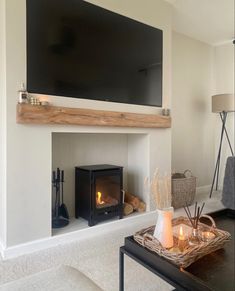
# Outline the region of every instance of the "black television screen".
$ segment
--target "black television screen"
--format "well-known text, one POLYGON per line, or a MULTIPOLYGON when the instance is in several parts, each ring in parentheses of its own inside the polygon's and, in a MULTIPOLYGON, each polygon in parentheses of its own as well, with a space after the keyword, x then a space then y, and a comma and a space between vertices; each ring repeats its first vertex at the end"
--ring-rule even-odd
POLYGON ((133 104, 156 106, 162 106, 162 59, 163 35, 162 30, 155 28, 81 0, 27 0, 27 89, 30 93, 34 93, 117 102, 133 104))

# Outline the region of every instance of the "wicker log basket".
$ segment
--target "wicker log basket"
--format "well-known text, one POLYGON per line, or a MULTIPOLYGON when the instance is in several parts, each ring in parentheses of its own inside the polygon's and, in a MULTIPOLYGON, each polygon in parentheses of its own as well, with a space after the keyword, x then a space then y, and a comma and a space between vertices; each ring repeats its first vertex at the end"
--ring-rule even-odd
MULTIPOLYGON (((227 232, 219 229, 213 223, 213 228, 205 224, 199 222, 199 227, 203 228, 209 231, 213 230, 215 238, 209 241, 205 242, 201 241, 198 245, 192 246, 187 246, 182 252, 178 252, 173 249, 175 248, 169 249, 163 248, 159 241, 153 236, 155 225, 148 228, 143 229, 134 235, 134 240, 144 247, 152 251, 165 258, 174 264, 180 267, 185 268, 187 267, 202 257, 223 247, 225 243, 231 239, 231 235, 227 232)), ((183 224, 191 226, 188 218, 182 217, 178 217, 180 218, 173 219, 172 222, 173 227, 183 224)), ((174 246, 177 246, 178 242, 178 238, 174 235, 174 246)))
POLYGON ((184 206, 185 204, 190 205, 193 203, 195 197, 196 189, 196 178, 192 173, 190 170, 187 170, 183 173, 178 173, 172 174, 172 206, 176 209, 184 206))

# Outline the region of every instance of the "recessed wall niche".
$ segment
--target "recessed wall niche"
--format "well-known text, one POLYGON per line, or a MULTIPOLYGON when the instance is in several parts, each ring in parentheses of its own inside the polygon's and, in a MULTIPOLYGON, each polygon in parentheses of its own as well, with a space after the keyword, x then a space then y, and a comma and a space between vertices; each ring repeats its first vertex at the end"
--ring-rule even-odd
POLYGON ((149 143, 149 134, 99 133, 52 133, 52 169, 54 170, 58 167, 65 171, 64 196, 65 204, 67 205, 69 213, 71 217, 75 217, 75 167, 79 166, 99 164, 109 164, 123 167, 123 183, 124 189, 138 196, 146 202, 148 210, 149 204, 149 198, 144 192, 144 180, 149 174, 149 151, 148 147, 149 143))

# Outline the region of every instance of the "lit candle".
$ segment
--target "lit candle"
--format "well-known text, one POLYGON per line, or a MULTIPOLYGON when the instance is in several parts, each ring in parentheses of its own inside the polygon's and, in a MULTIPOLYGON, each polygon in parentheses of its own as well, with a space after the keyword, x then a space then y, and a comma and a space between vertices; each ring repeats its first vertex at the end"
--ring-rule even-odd
POLYGON ((184 249, 186 245, 186 241, 185 236, 183 232, 183 228, 181 225, 180 228, 178 240, 178 247, 181 252, 183 252, 184 249))
POLYGON ((208 231, 204 231, 203 233, 202 231, 202 240, 205 241, 209 241, 214 238, 215 238, 215 234, 212 232, 208 231))

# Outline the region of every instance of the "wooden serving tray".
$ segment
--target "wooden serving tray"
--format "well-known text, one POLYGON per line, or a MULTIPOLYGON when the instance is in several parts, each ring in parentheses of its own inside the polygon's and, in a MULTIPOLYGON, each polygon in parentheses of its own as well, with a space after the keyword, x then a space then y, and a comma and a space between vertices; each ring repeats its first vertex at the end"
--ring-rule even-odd
MULTIPOLYGON (((209 254, 219 249, 223 248, 224 244, 230 240, 231 236, 229 232, 214 227, 213 230, 210 228, 212 227, 200 222, 199 223, 199 227, 205 231, 213 231, 215 238, 210 240, 206 242, 202 241, 199 244, 192 246, 188 244, 182 252, 181 252, 175 248, 178 246, 178 240, 177 236, 174 236, 174 247, 171 249, 165 249, 160 243, 153 235, 155 227, 155 225, 141 230, 134 234, 134 240, 144 247, 154 252, 168 260, 172 263, 180 267, 185 268, 204 256, 209 254)), ((188 227, 192 227, 187 217, 179 217, 172 220, 173 230, 180 225, 185 225, 188 227)))

